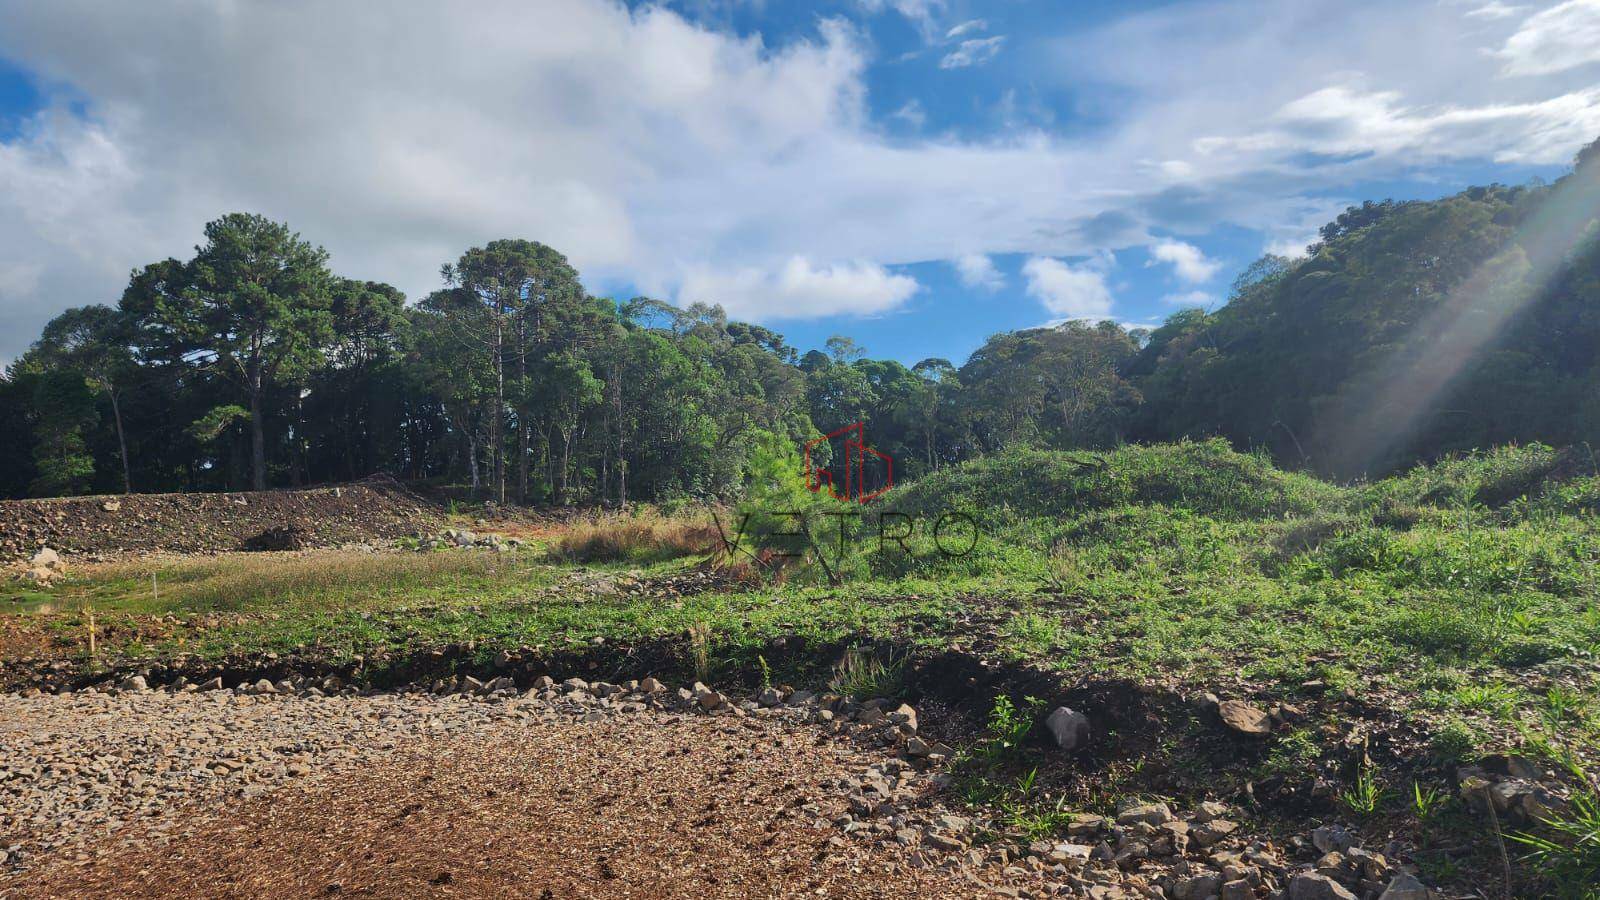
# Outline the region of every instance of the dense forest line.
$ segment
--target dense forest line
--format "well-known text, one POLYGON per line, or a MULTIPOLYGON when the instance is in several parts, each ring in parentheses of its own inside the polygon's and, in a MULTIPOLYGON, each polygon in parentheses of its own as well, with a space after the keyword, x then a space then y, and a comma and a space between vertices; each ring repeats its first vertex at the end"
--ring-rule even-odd
POLYGON ((719 307, 591 297, 560 252, 530 240, 495 240, 442 267, 442 288, 412 305, 391 285, 335 276, 326 253, 276 221, 238 213, 210 222, 193 259, 158 261, 135 271, 118 304, 77 307, 57 316, 0 382, 0 496, 259 488, 356 479, 374 473, 466 483, 499 500, 559 504, 736 494, 750 450, 768 433, 796 441, 862 419, 875 447, 894 456, 901 479, 1011 447, 1087 448, 1218 435, 1291 466, 1340 477, 1377 474, 1452 452, 1507 442, 1600 443, 1600 141, 1580 152, 1574 172, 1551 184, 1476 187, 1438 201, 1363 203, 1330 222, 1304 259, 1264 256, 1239 277, 1221 309, 1180 311, 1153 331, 1079 322, 994 335, 965 362, 873 360, 845 336, 803 355, 770 328, 729 320, 719 307))

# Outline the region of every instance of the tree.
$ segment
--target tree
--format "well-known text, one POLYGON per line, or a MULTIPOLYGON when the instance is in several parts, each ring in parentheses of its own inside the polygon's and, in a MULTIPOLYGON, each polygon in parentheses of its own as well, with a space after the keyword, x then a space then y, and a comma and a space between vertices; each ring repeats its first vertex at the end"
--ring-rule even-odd
MULTIPOLYGON (((575 303, 584 296, 577 274, 562 254, 538 242, 506 239, 493 241, 481 248, 469 249, 455 264, 442 266, 441 273, 446 283, 467 293, 486 310, 482 332, 474 336, 488 357, 494 377, 494 409, 489 421, 494 464, 495 494, 501 504, 506 500, 505 446, 503 437, 508 390, 506 368, 508 355, 514 358, 515 393, 527 399, 533 391, 526 381, 530 368, 530 344, 542 339, 543 328, 553 306, 575 303)), ((524 402, 517 417, 519 443, 518 498, 525 499, 528 478, 530 409, 524 402)))
POLYGON ((131 346, 133 338, 133 324, 122 311, 101 305, 71 308, 51 320, 30 352, 44 366, 81 373, 88 385, 107 399, 112 408, 124 494, 132 492, 128 448, 120 400, 129 383, 136 378, 137 366, 131 346))
POLYGON ((314 366, 333 335, 326 251, 303 240, 287 226, 259 215, 234 213, 205 225, 206 242, 188 264, 169 259, 135 272, 121 302, 123 311, 139 319, 154 344, 231 382, 247 396, 250 423, 250 461, 252 490, 266 489, 265 397, 280 377, 296 375, 314 366))

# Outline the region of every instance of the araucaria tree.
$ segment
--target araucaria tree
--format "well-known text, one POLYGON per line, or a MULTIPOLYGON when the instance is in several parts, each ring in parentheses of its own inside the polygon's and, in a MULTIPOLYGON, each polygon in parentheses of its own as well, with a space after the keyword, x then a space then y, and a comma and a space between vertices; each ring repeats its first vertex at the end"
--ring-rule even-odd
POLYGON ((259 215, 233 213, 205 225, 206 242, 186 264, 170 259, 135 272, 122 300, 122 310, 140 319, 157 351, 207 370, 233 384, 245 397, 249 414, 251 484, 255 491, 267 488, 264 399, 277 379, 298 376, 316 365, 322 349, 333 339, 330 287, 332 283, 325 251, 303 240, 287 226, 259 215))

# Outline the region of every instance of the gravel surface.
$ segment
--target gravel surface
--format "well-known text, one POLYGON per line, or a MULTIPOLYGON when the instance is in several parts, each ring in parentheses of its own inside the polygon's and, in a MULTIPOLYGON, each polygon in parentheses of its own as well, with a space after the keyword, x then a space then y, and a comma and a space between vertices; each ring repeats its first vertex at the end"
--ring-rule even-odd
POLYGON ((263 696, 218 692, 0 696, 0 842, 10 857, 0 867, 0 896, 423 896, 668 897, 982 895, 982 888, 958 875, 915 868, 889 849, 842 838, 830 823, 846 806, 831 785, 881 758, 775 709, 743 717, 689 715, 628 703, 583 706, 526 694, 485 698, 459 695, 263 696))

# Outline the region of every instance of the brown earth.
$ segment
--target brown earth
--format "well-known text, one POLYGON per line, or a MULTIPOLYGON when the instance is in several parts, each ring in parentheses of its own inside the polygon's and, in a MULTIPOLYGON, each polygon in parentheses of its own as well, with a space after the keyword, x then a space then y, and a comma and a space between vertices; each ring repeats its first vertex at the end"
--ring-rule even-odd
POLYGON ((192 824, 170 840, 145 841, 124 832, 115 846, 0 879, 0 895, 20 897, 283 897, 287 896, 608 898, 841 897, 984 896, 992 893, 960 874, 910 868, 900 852, 843 839, 826 821, 845 805, 827 782, 864 765, 871 757, 798 724, 675 716, 663 722, 608 721, 500 728, 417 747, 307 787, 291 786, 256 798, 196 813, 192 824))
POLYGON ((439 516, 436 507, 393 481, 375 479, 364 482, 316 489, 237 493, 149 494, 0 501, 0 563, 29 556, 45 545, 65 553, 100 555, 155 552, 200 552, 246 549, 268 537, 288 537, 303 546, 329 546, 358 541, 399 537, 428 525, 439 516))

